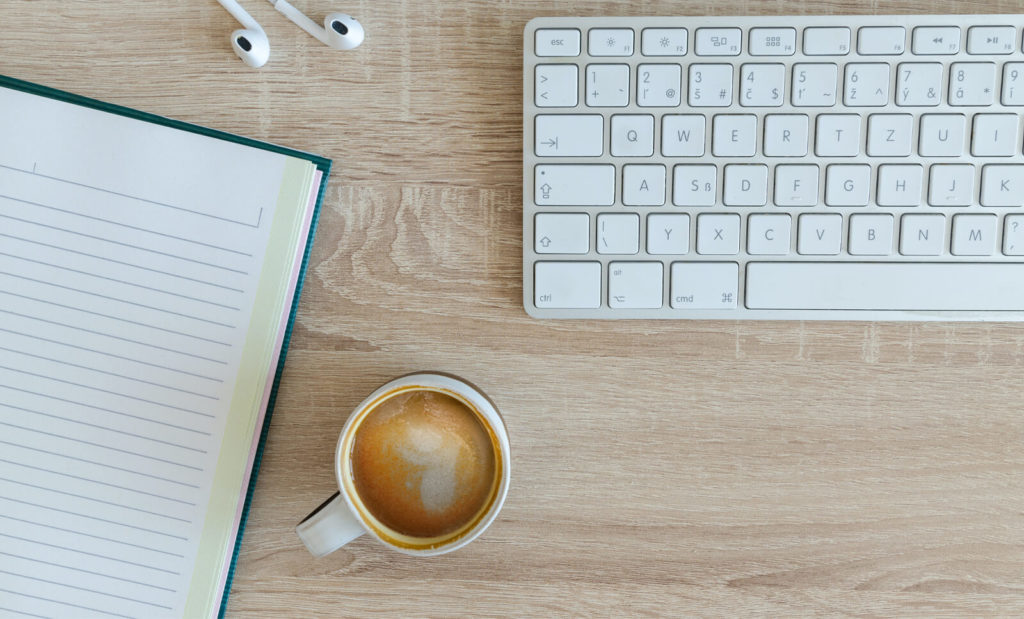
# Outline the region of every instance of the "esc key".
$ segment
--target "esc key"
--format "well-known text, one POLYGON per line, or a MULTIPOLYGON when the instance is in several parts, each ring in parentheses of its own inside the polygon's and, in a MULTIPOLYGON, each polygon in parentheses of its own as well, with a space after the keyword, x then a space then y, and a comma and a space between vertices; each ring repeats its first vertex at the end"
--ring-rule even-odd
POLYGON ((576 29, 540 29, 536 31, 535 52, 537 57, 574 57, 580 55, 581 32, 576 29))

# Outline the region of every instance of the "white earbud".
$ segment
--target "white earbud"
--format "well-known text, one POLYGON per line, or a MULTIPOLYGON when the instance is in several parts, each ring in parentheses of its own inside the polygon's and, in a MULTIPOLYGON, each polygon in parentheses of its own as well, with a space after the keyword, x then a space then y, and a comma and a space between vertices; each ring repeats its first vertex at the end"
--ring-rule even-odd
POLYGON ((270 50, 269 41, 260 25, 238 4, 237 0, 217 0, 222 6, 227 11, 244 27, 231 33, 231 44, 235 53, 246 65, 256 68, 262 67, 269 60, 270 50))
POLYGON ((323 28, 285 0, 269 0, 276 9, 301 28, 311 35, 330 47, 342 50, 348 50, 357 47, 363 42, 365 34, 362 26, 357 20, 346 14, 340 13, 332 13, 325 18, 323 28))

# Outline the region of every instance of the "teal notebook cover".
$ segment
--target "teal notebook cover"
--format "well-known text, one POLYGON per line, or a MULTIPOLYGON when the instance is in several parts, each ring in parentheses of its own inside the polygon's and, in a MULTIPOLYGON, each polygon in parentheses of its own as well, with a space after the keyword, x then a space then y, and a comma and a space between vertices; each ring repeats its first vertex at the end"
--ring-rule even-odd
POLYGON ((299 273, 289 311, 287 325, 275 370, 266 412, 259 433, 258 444, 247 486, 237 535, 234 541, 223 594, 219 606, 219 616, 223 616, 226 609, 240 547, 252 500, 284 366, 300 297, 332 163, 330 159, 304 152, 148 113, 125 107, 104 102, 6 76, 0 74, 0 86, 73 104, 176 129, 309 161, 323 174, 316 197, 308 234, 305 241, 299 273))

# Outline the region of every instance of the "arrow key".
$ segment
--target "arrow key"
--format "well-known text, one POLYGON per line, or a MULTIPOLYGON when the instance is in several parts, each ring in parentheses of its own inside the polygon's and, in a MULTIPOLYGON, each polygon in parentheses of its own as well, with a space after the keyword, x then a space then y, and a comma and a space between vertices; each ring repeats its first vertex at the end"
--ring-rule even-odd
POLYGON ((589 222, 589 215, 585 213, 540 213, 535 216, 534 234, 535 240, 534 252, 540 254, 588 254, 590 237, 589 222))

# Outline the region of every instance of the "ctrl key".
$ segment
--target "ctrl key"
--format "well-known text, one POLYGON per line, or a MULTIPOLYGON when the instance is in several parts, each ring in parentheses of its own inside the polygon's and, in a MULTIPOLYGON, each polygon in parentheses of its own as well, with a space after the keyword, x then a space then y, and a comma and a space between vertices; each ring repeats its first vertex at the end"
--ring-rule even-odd
POLYGON ((730 262, 676 262, 671 265, 671 307, 677 309, 729 309, 737 307, 738 287, 738 264, 730 262))
POLYGON ((557 308, 595 309, 601 306, 601 281, 602 277, 601 264, 597 262, 536 262, 535 266, 534 281, 534 304, 539 309, 557 308))

